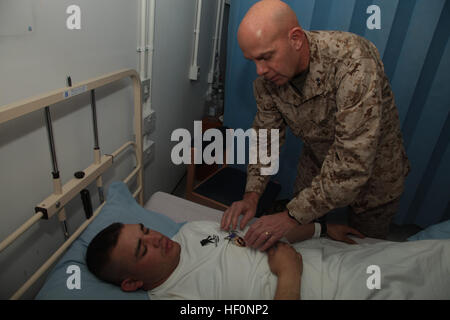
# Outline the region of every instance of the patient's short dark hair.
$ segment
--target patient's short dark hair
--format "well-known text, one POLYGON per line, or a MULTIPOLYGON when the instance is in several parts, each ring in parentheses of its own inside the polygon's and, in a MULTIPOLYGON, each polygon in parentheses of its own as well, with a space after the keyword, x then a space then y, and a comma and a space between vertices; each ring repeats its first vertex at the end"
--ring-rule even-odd
POLYGON ((110 260, 110 254, 116 245, 121 231, 124 225, 121 223, 113 223, 96 235, 89 245, 86 254, 86 261, 88 269, 96 276, 102 280, 120 285, 120 280, 112 278, 107 271, 110 260))

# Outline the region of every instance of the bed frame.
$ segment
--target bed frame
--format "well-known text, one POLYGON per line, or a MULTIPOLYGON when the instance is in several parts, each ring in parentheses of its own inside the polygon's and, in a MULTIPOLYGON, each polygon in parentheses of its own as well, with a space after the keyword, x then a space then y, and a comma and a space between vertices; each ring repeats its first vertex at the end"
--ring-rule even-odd
POLYGON ((143 175, 142 140, 142 96, 141 83, 138 73, 131 69, 125 69, 79 83, 72 86, 53 91, 48 93, 0 107, 0 125, 4 123, 36 111, 44 109, 46 114, 46 122, 49 142, 52 155, 54 192, 35 207, 35 214, 15 231, 0 243, 0 253, 38 221, 42 219, 49 220, 53 215, 58 215, 59 220, 63 224, 66 240, 54 253, 26 282, 10 299, 19 299, 58 259, 95 218, 104 206, 102 174, 112 166, 115 158, 130 147, 134 147, 136 162, 136 168, 123 180, 127 184, 133 180, 136 185, 136 190, 133 194, 141 206, 143 204, 143 175), (50 112, 50 106, 88 92, 91 94, 91 105, 93 113, 95 146, 94 147, 94 162, 83 171, 84 175, 70 180, 66 184, 61 185, 54 146, 50 112), (102 155, 98 143, 95 101, 95 89, 121 80, 130 77, 132 81, 134 100, 134 131, 135 141, 128 141, 110 155, 102 155), (95 181, 99 191, 99 198, 102 203, 82 225, 69 237, 65 225, 66 217, 64 207, 70 201, 95 181))

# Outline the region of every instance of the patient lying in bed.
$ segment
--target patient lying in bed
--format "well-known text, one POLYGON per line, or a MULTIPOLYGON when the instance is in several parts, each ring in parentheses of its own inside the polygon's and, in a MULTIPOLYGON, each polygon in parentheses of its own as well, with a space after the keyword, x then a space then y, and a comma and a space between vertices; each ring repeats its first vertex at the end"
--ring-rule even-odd
POLYGON ((297 290, 298 298, 309 299, 450 299, 450 240, 432 240, 401 243, 386 242, 354 246, 326 239, 313 239, 293 244, 294 249, 302 255, 289 254, 284 245, 280 245, 286 254, 279 257, 261 252, 245 247, 238 231, 230 233, 220 229, 219 223, 206 221, 186 223, 174 237, 170 239, 142 225, 129 225, 113 224, 97 235, 89 246, 86 259, 89 269, 101 279, 119 285, 124 291, 147 290, 151 299, 271 299, 290 288, 276 278, 285 270, 291 279, 301 278, 301 281, 291 281, 291 293, 297 290), (284 259, 283 265, 286 269, 280 268, 280 259, 284 259), (298 272, 292 272, 293 266, 297 266, 298 272))

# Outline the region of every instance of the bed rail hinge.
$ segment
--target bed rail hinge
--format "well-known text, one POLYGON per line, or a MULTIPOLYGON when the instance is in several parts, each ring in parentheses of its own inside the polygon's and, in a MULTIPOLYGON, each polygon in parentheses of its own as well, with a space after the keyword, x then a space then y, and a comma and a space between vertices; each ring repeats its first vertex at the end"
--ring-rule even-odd
POLYGON ((42 219, 48 220, 48 212, 46 208, 39 207, 35 207, 35 213, 42 213, 43 215, 42 219))

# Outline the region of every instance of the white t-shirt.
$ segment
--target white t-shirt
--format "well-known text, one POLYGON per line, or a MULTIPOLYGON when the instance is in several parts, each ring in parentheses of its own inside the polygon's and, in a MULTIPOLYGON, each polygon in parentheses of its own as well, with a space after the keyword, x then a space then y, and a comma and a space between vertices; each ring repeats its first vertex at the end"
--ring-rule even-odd
MULTIPOLYGON (((231 233, 221 230, 218 222, 200 221, 185 224, 172 239, 180 244, 181 250, 179 264, 172 274, 164 283, 148 292, 151 299, 179 299, 244 300, 262 300, 273 299, 276 290, 277 278, 269 269, 267 254, 247 247, 242 247, 236 244, 237 236, 243 236, 248 228, 242 231, 237 231, 234 239, 226 239, 231 233)), ((301 253, 303 257, 303 273, 308 273, 308 278, 302 277, 301 299, 321 299, 321 250, 302 248, 301 253)))

